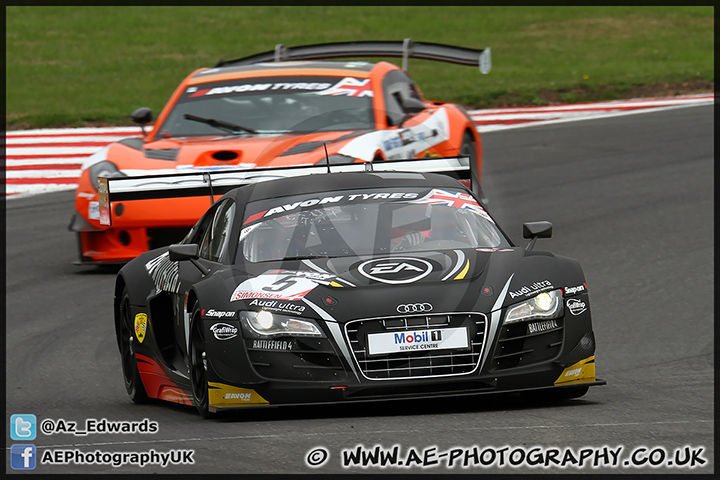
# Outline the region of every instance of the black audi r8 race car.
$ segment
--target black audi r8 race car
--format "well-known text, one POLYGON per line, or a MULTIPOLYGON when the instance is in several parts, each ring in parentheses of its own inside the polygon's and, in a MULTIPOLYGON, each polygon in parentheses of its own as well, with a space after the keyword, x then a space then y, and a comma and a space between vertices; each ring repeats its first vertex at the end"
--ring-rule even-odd
POLYGON ((528 391, 559 400, 584 396, 589 386, 606 384, 595 376, 595 345, 587 285, 579 263, 570 258, 532 249, 536 239, 551 236, 550 222, 524 223, 524 236, 531 239, 525 248, 513 244, 472 192, 457 180, 470 172, 467 157, 332 166, 320 166, 228 172, 100 179, 100 216, 111 222, 110 207, 138 199, 185 195, 209 195, 213 204, 179 244, 148 251, 125 265, 117 275, 114 304, 116 334, 127 392, 136 403, 159 399, 195 406, 203 417, 228 409, 267 406, 528 391))

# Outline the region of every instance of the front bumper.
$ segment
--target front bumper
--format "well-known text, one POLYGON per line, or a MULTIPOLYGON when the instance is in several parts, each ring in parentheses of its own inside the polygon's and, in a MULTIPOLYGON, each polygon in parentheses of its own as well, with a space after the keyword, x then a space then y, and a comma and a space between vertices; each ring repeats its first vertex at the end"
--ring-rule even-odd
POLYGON ((68 229, 77 233, 78 251, 79 259, 73 263, 77 265, 109 264, 123 264, 145 252, 152 249, 179 242, 185 235, 191 226, 179 227, 168 227, 152 228, 138 227, 101 229, 89 224, 80 214, 76 213, 72 217, 68 229))
POLYGON ((149 250, 179 242, 211 205, 210 199, 204 197, 157 199, 112 203, 112 227, 100 226, 97 193, 78 189, 75 201, 75 211, 67 229, 78 234, 79 260, 74 264, 117 264, 126 262, 149 250))
POLYGON ((320 404, 331 404, 394 400, 440 398, 486 394, 512 393, 539 390, 571 388, 581 386, 598 386, 607 384, 605 380, 594 377, 588 377, 564 384, 554 384, 547 380, 555 374, 539 375, 535 372, 529 372, 524 374, 467 378, 441 379, 429 382, 391 382, 380 385, 357 384, 353 385, 333 384, 309 384, 305 382, 281 382, 275 381, 253 385, 236 386, 217 382, 210 382, 210 412, 216 412, 239 409, 320 404))
MULTIPOLYGON (((602 385, 607 381, 595 377, 594 337, 590 331, 562 357, 527 365, 510 368, 497 368, 497 362, 492 362, 490 357, 482 368, 465 374, 396 379, 368 379, 359 372, 347 368, 337 369, 336 380, 330 380, 327 374, 324 381, 312 381, 263 378, 255 373, 252 376, 254 381, 229 382, 212 369, 215 380, 210 383, 210 411, 217 411, 238 408, 307 404, 334 403, 415 398, 430 398, 495 393, 503 393, 602 385)), ((271 357, 266 357, 266 361, 272 361, 271 357)), ((291 352, 283 352, 287 357, 291 352)))

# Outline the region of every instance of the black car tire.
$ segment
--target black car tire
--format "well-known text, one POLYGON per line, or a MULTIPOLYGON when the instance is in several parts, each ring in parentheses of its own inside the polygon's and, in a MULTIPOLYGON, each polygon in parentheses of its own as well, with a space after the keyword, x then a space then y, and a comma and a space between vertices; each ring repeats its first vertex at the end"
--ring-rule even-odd
POLYGON ((151 400, 147 394, 141 379, 137 365, 137 360, 133 348, 133 344, 135 340, 133 319, 130 310, 130 297, 126 286, 123 290, 119 307, 119 315, 118 344, 120 352, 124 381, 127 392, 134 403, 141 404, 149 403, 151 400))
POLYGON ((193 395, 193 403, 203 418, 210 418, 214 415, 209 411, 209 394, 207 378, 207 359, 204 357, 205 353, 205 341, 199 304, 196 303, 193 309, 191 324, 189 357, 190 369, 190 379, 193 395))

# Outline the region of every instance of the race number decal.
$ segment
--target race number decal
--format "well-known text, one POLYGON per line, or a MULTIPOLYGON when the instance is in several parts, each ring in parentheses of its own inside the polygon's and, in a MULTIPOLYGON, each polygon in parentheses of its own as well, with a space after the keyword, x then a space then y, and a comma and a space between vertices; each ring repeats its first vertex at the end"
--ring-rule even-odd
POLYGON ((244 281, 236 288, 231 297, 231 301, 251 299, 300 300, 321 283, 328 283, 335 276, 309 272, 287 271, 279 270, 277 271, 269 271, 257 277, 244 281))

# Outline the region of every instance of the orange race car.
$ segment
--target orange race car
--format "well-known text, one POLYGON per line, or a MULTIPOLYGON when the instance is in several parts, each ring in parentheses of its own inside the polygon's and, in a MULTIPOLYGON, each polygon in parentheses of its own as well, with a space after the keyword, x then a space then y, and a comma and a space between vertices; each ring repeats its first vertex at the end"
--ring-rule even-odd
POLYGON ((112 226, 100 224, 97 177, 129 176, 314 164, 338 164, 440 156, 469 155, 475 182, 479 190, 482 168, 481 139, 472 120, 460 105, 426 100, 406 71, 409 57, 478 67, 483 74, 491 68, 490 49, 473 49, 430 43, 406 41, 358 42, 321 44, 287 48, 279 44, 275 50, 195 70, 181 82, 152 126, 152 111, 142 107, 133 112, 132 119, 141 126, 143 135, 114 142, 86 159, 75 195, 75 211, 68 229, 77 233, 80 259, 75 264, 106 264, 127 262, 145 251, 180 241, 223 190, 209 181, 207 197, 171 198, 112 203, 112 226), (402 68, 388 62, 326 61, 332 59, 358 57, 402 57, 402 68))

